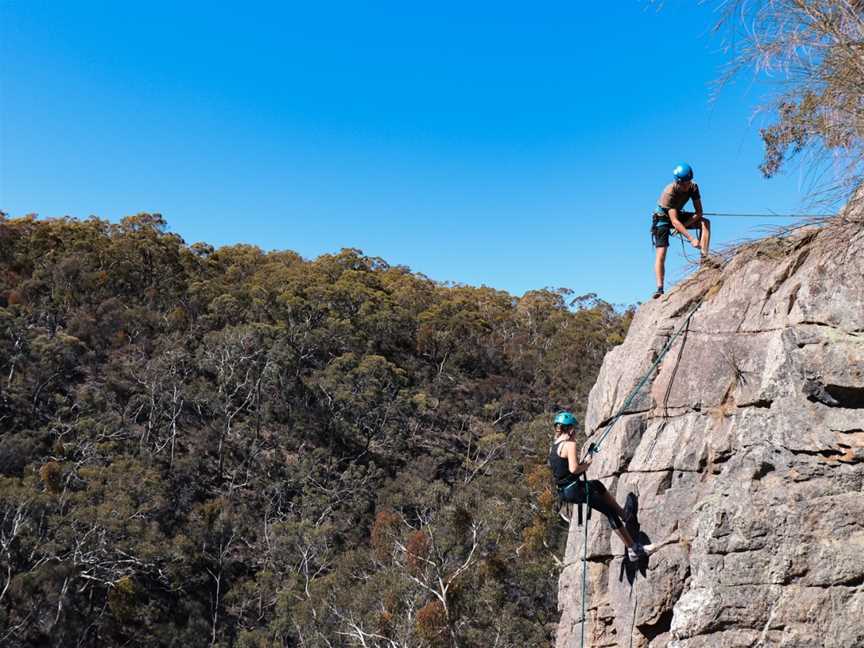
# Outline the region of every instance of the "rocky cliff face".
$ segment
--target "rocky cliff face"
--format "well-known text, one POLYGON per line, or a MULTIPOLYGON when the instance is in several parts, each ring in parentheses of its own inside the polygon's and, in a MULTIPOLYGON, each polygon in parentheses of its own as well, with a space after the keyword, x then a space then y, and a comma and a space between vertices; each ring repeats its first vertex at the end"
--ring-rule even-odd
MULTIPOLYGON (((704 648, 743 646, 864 646, 864 221, 847 213, 846 220, 741 247, 721 268, 702 270, 662 299, 641 306, 625 343, 608 354, 590 399, 585 431, 596 439, 688 311, 702 297, 702 303, 649 382, 607 438, 588 473, 590 478, 601 479, 622 504, 628 491, 639 493, 642 529, 659 548, 642 574, 623 564, 623 546, 598 513, 589 523, 586 646, 704 648)), ((580 647, 582 531, 573 520, 559 590, 558 648, 580 647)))

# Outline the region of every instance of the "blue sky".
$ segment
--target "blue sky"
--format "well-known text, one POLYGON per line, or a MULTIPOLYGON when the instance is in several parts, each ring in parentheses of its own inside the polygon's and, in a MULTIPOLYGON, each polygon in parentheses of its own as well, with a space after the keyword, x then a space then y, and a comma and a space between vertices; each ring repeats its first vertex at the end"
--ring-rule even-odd
MULTIPOLYGON (((352 246, 440 280, 491 286, 517 293, 541 287, 567 287, 621 304, 644 300, 653 291, 652 252, 648 236, 649 214, 675 163, 684 159, 694 166, 707 211, 784 213, 801 209, 806 185, 799 170, 767 182, 757 170, 762 151, 754 111, 765 88, 746 79, 725 89, 713 103, 711 83, 727 59, 710 31, 715 15, 694 1, 667 1, 662 11, 637 0, 608 3, 545 2, 197 3, 40 2, 3 0, 0 9, 0 207, 12 215, 120 217, 142 211, 159 211, 187 242, 252 243, 267 249, 293 249, 308 258, 352 246)), ((714 240, 720 244, 755 234, 754 226, 779 222, 715 218, 714 240)), ((681 247, 670 251, 670 279, 682 277, 681 247)))

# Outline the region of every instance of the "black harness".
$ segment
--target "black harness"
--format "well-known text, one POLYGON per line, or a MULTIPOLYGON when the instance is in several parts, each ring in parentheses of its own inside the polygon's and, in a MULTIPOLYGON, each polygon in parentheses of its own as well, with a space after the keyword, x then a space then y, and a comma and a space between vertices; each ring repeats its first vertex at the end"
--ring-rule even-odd
POLYGON ((674 229, 668 215, 655 212, 652 215, 652 224, 650 229, 651 237, 652 247, 656 246, 657 242, 657 236, 661 230, 665 230, 674 229))
MULTIPOLYGON (((583 525, 583 504, 586 504, 588 500, 588 480, 583 473, 565 485, 559 485, 557 490, 558 494, 558 509, 560 510, 565 503, 570 503, 575 504, 577 511, 577 525, 583 525), (581 487, 584 496, 580 497, 576 494, 581 487)), ((588 505, 586 520, 591 520, 592 509, 588 505)))

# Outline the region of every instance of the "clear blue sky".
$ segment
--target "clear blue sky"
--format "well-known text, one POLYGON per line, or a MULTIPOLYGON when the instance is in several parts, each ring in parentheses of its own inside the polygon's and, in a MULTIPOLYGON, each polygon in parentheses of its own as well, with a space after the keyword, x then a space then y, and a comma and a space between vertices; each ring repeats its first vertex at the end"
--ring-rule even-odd
MULTIPOLYGON (((760 93, 745 81, 728 88, 711 104, 711 84, 726 59, 710 32, 714 14, 694 1, 667 1, 661 12, 642 2, 371 2, 181 3, 1 1, 0 8, 0 208, 14 216, 98 216, 112 220, 141 211, 159 211, 187 242, 252 243, 267 249, 293 249, 308 258, 350 246, 441 280, 497 287, 517 294, 535 288, 564 286, 624 304, 646 299, 654 288, 648 231, 650 210, 676 161, 693 164, 707 211, 786 212, 800 209, 805 186, 798 172, 768 181, 761 178, 758 124, 751 121, 760 93)), ((747 235, 759 221, 715 220, 715 240, 721 244, 747 235)), ((681 277, 681 248, 670 252, 671 279, 681 277)))

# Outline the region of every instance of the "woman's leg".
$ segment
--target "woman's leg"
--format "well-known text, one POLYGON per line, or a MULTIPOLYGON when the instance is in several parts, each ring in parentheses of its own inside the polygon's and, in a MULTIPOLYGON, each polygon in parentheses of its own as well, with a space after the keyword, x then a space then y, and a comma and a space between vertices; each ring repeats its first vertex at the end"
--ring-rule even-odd
POLYGON ((605 515, 609 522, 610 527, 617 534, 627 548, 635 546, 634 540, 625 527, 622 521, 624 516, 624 512, 602 483, 596 480, 589 481, 589 490, 590 494, 588 504, 592 508, 605 515))
POLYGON ((619 505, 612 495, 604 488, 600 497, 604 501, 605 505, 614 511, 619 518, 623 519, 625 515, 623 508, 619 505))
MULTIPOLYGON (((608 491, 604 489, 601 498, 604 504, 607 509, 613 511, 618 520, 623 520, 625 515, 624 511, 614 498, 608 491)), ((631 547, 635 544, 635 540, 630 535, 625 526, 612 527, 627 548, 631 547)))
POLYGON ((630 548, 636 544, 625 527, 622 526, 614 529, 615 532, 621 540, 625 547, 630 548))
POLYGON ((639 560, 648 556, 656 549, 653 545, 642 545, 633 538, 623 523, 624 511, 621 507, 606 489, 602 482, 591 480, 590 488, 589 506, 607 516, 610 525, 627 549, 630 560, 639 560))

